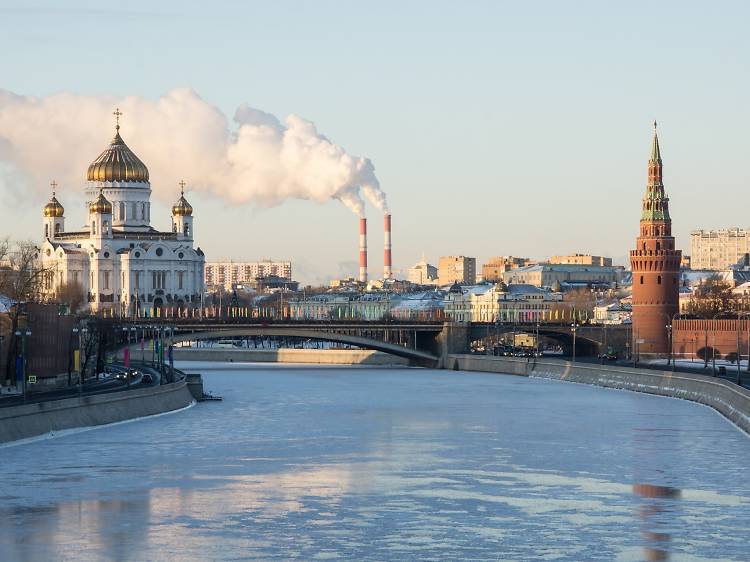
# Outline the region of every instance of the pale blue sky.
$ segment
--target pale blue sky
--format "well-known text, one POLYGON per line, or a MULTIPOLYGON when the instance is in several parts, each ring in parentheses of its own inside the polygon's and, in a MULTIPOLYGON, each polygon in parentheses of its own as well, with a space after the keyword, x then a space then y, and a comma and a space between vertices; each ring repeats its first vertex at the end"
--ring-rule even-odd
MULTIPOLYGON (((372 158, 393 212, 394 266, 405 269, 424 251, 431 262, 440 255, 461 253, 483 259, 499 253, 539 257, 576 251, 610 255, 623 262, 636 237, 654 117, 658 121, 677 244, 689 252, 689 230, 702 227, 749 226, 750 176, 747 165, 747 132, 750 128, 750 40, 747 32, 750 10, 745 2, 529 2, 471 1, 145 2, 0 2, 0 87, 19 94, 41 96, 60 91, 155 98, 176 87, 188 86, 230 116, 242 101, 281 117, 293 112, 315 122, 323 134, 352 153, 372 158)), ((297 201, 272 209, 233 207, 194 195, 197 239, 209 259, 292 258, 304 281, 337 275, 341 263, 353 274, 357 251, 357 218, 338 203, 319 204, 297 201)), ((0 211, 0 233, 37 237, 41 198, 18 209, 0 211)), ((369 208, 371 273, 381 272, 383 235, 378 211, 369 208)), ((154 226, 167 228, 168 212, 164 209, 154 226)), ((138 154, 148 164, 149 154, 138 154)))

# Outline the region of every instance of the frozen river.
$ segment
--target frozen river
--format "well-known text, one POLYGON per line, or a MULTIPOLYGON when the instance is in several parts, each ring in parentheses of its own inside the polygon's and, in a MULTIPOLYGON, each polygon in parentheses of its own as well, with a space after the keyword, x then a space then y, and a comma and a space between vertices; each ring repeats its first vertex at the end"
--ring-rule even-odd
POLYGON ((234 369, 201 368, 208 389, 224 396, 224 402, 204 403, 178 413, 0 449, 0 562, 129 560, 146 561, 336 559, 359 560, 750 560, 750 440, 709 408, 682 401, 573 384, 495 375, 407 369, 364 369, 234 365, 234 369))

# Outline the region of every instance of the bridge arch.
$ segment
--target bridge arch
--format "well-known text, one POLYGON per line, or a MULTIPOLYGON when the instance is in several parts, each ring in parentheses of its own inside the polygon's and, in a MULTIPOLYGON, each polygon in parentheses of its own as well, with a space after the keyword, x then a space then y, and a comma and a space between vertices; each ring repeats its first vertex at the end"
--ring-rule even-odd
MULTIPOLYGON (((542 337, 555 341, 560 344, 566 354, 571 354, 573 345, 573 334, 567 326, 546 326, 542 324, 537 331, 536 325, 506 325, 494 326, 486 325, 473 327, 471 333, 471 342, 486 340, 492 341, 495 337, 512 333, 523 333, 533 335, 537 333, 542 337)), ((603 344, 598 338, 587 331, 579 328, 575 338, 576 356, 596 355, 601 352, 603 344)))
POLYGON ((426 352, 370 338, 326 331, 289 327, 242 327, 216 330, 185 332, 176 332, 171 339, 175 343, 190 341, 239 338, 246 337, 296 337, 347 344, 357 347, 382 352, 407 359, 414 365, 429 367, 436 367, 438 363, 438 357, 426 352))

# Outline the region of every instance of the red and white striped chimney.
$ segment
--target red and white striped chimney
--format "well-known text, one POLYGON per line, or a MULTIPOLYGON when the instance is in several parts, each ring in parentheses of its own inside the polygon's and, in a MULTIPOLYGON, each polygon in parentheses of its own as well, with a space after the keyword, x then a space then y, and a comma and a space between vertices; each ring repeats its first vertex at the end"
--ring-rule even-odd
POLYGON ((383 279, 392 279, 391 242, 391 214, 387 213, 384 216, 384 268, 383 279))
POLYGON ((359 281, 363 283, 367 283, 367 219, 360 216, 359 227, 360 232, 359 237, 359 281))

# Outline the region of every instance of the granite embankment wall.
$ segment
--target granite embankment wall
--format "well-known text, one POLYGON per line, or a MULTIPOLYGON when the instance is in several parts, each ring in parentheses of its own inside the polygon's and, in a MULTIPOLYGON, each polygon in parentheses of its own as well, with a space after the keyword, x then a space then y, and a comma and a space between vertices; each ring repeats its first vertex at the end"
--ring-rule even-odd
POLYGON ((407 359, 380 352, 369 350, 325 350, 303 349, 280 349, 274 350, 252 349, 210 348, 174 348, 174 361, 256 362, 275 362, 317 364, 341 364, 350 365, 354 364, 373 365, 408 365, 407 359))
POLYGON ((186 407, 194 401, 185 380, 162 386, 58 400, 0 408, 0 443, 4 443, 38 436, 62 430, 102 425, 176 410, 186 407))
POLYGON ((446 368, 460 370, 489 372, 554 379, 634 391, 689 400, 706 405, 716 410, 744 431, 750 435, 750 391, 724 380, 695 374, 648 370, 609 365, 583 364, 551 359, 533 360, 472 355, 449 355, 446 368))

